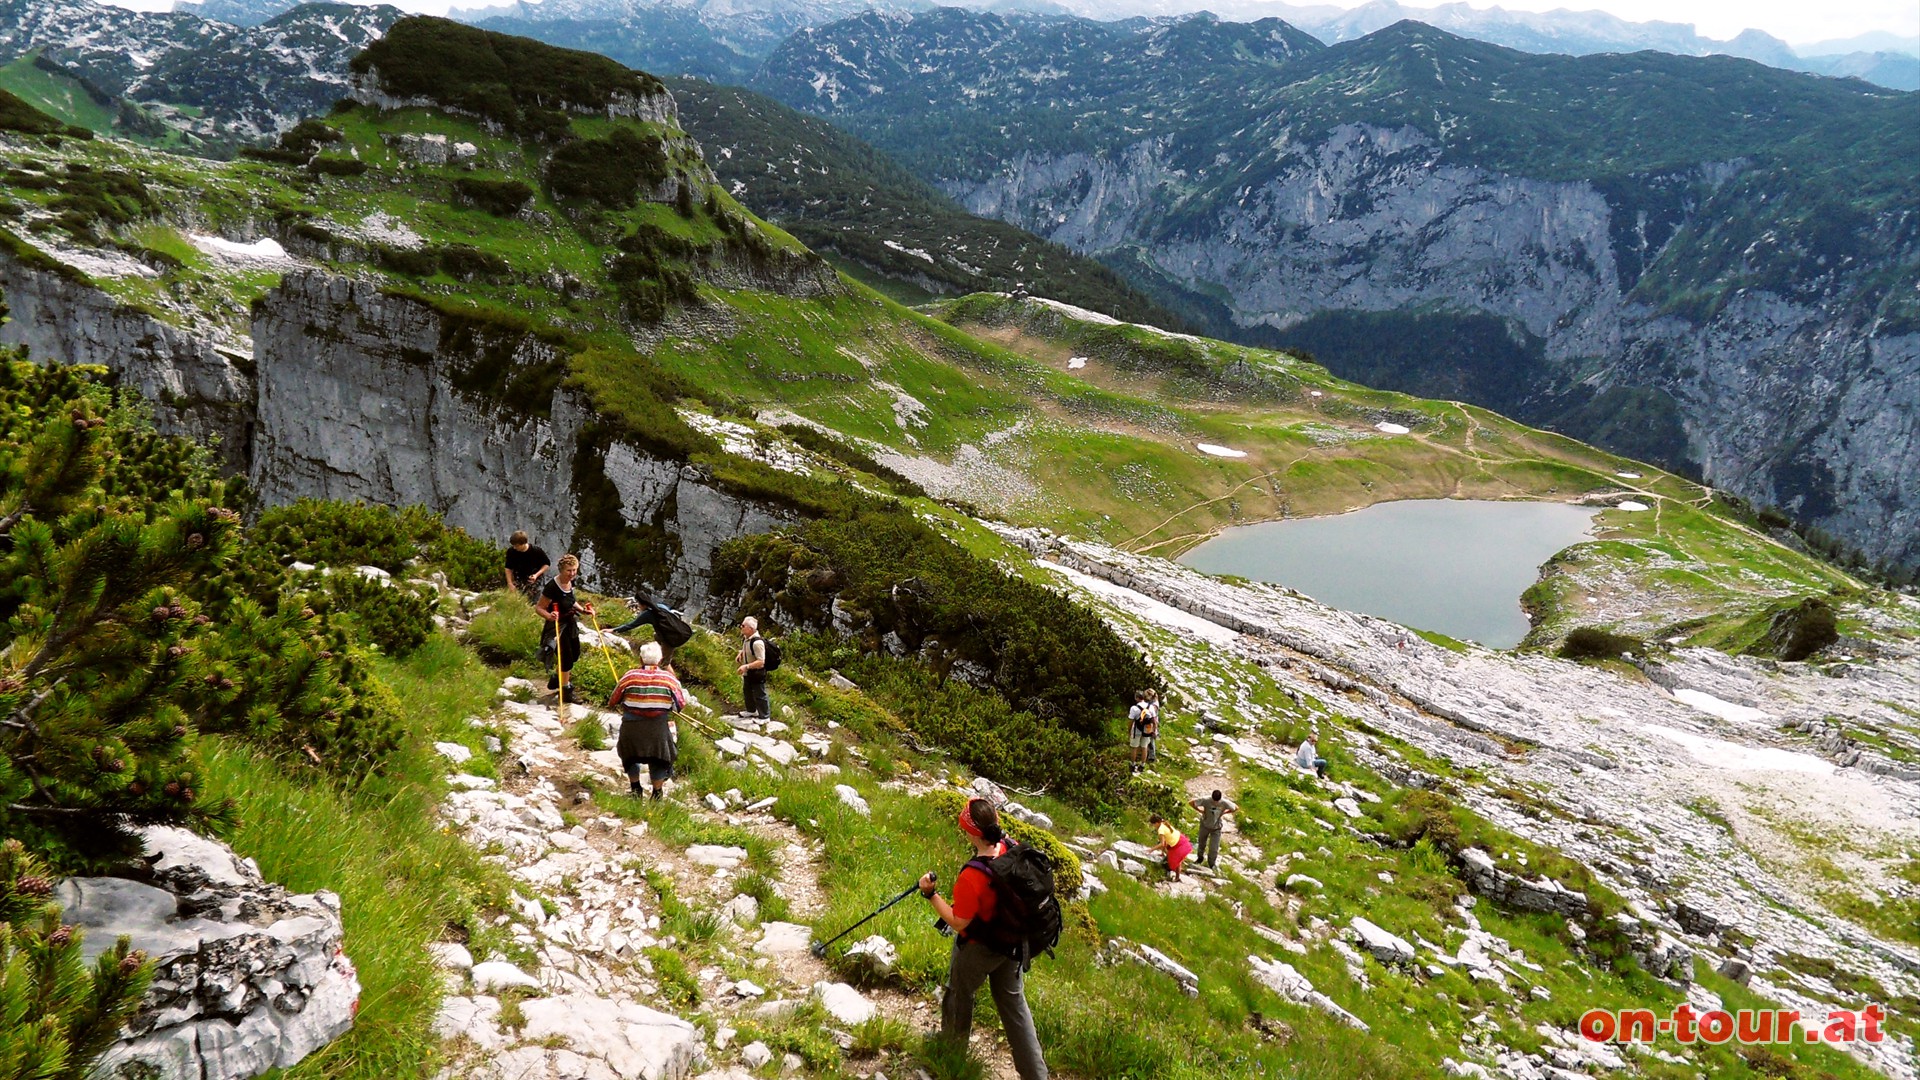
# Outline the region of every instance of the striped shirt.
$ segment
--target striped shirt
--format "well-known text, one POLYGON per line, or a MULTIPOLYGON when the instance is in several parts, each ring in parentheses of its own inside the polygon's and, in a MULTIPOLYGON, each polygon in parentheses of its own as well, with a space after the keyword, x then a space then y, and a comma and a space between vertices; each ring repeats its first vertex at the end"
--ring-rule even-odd
POLYGON ((638 667, 628 671, 615 688, 610 703, 629 714, 662 714, 682 710, 688 702, 687 695, 675 675, 670 671, 657 667, 638 667))

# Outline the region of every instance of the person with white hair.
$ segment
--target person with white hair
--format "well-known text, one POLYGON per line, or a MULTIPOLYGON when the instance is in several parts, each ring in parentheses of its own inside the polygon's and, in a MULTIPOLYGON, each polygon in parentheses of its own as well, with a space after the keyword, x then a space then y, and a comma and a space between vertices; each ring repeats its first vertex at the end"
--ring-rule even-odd
POLYGON ((767 647, 765 639, 760 635, 757 617, 749 615, 743 618, 740 627, 743 645, 737 656, 738 672, 743 680, 744 709, 747 714, 764 719, 771 717, 770 702, 767 691, 767 647))
POLYGON ((672 669, 661 665, 663 650, 657 642, 645 642, 637 648, 640 664, 625 673, 613 691, 609 704, 623 716, 616 750, 629 781, 630 795, 644 794, 639 775, 641 765, 647 766, 653 800, 663 799, 665 784, 672 776, 678 747, 671 716, 684 709, 689 699, 672 669))

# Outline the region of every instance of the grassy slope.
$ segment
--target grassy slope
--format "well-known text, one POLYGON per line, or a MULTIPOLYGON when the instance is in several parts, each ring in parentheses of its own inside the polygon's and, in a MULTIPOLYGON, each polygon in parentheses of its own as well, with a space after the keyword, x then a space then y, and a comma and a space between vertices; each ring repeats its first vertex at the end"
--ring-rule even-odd
MULTIPOLYGON (((850 282, 842 296, 808 299, 700 285, 706 316, 697 328, 668 318, 644 351, 618 313, 606 270, 617 236, 641 223, 704 246, 722 235, 705 205, 687 218, 658 203, 586 215, 539 192, 526 216, 497 218, 450 197, 456 178, 519 179, 541 189, 541 163, 534 149, 470 122, 419 109, 377 115, 359 109, 328 119, 344 138, 327 155, 356 155, 371 168, 361 177, 314 177, 296 168, 190 160, 113 142, 19 145, 23 158, 138 172, 161 204, 190 191, 208 230, 251 235, 259 222, 277 217, 348 238, 366 235, 373 214, 401 221, 429 245, 466 244, 506 260, 510 272, 489 280, 391 277, 398 286, 557 328, 590 350, 572 360, 573 375, 605 414, 644 429, 658 401, 642 371, 674 377, 691 396, 682 404, 732 413, 770 408, 826 426, 987 513, 1171 556, 1230 523, 1348 510, 1387 499, 1446 497, 1574 498, 1593 491, 1633 492, 1655 512, 1601 514, 1602 538, 1563 557, 1534 597, 1549 637, 1575 624, 1599 621, 1649 633, 1687 618, 1740 618, 1774 595, 1852 588, 1847 577, 1752 533, 1687 481, 1471 407, 1364 389, 1283 354, 1088 322, 986 295, 942 303, 930 318, 850 282), (404 162, 382 135, 437 132, 482 148, 477 170, 404 162), (1194 449, 1203 440, 1246 452, 1242 459, 1211 458, 1194 449), (1383 435, 1374 425, 1387 419, 1414 429, 1410 436, 1383 435), (549 286, 553 272, 579 283, 564 297, 549 286)), ((278 274, 203 256, 164 218, 118 229, 122 245, 167 253, 176 264, 157 275, 100 275, 102 287, 178 323, 209 319, 243 335, 251 302, 271 287, 278 274)), ((38 213, 59 191, 0 182, 0 190, 38 213)), ((800 250, 792 237, 757 224, 777 248, 800 250)), ((746 215, 717 188, 709 195, 722 214, 746 215)), ((609 120, 575 119, 581 134, 602 133, 609 120)), ((361 275, 382 271, 353 262, 338 268, 361 275)))
MULTIPOLYGON (((1369 987, 1357 985, 1334 949, 1312 944, 1305 955, 1284 954, 1249 928, 1255 922, 1299 938, 1319 919, 1343 927, 1355 914, 1444 944, 1458 883, 1432 851, 1382 849, 1345 830, 1326 831, 1314 819, 1338 818, 1325 792, 1303 777, 1234 764, 1227 778, 1244 810, 1229 853, 1316 877, 1326 888, 1293 896, 1293 914, 1239 874, 1205 901, 1182 900, 1113 872, 1056 957, 1039 961, 1028 989, 1051 1063, 1066 1078, 1210 1077, 1370 1078, 1435 1076, 1485 1014, 1507 1046, 1538 1049, 1537 1023, 1568 1027, 1586 1006, 1672 1008, 1679 992, 1628 969, 1616 974, 1574 957, 1558 920, 1476 909, 1482 923, 1542 968, 1524 976, 1549 998, 1489 991, 1456 973, 1419 980, 1367 963, 1369 987), (1281 999, 1249 977, 1247 955, 1286 960, 1374 1028, 1363 1034, 1281 999), (1188 1000, 1164 977, 1134 966, 1102 967, 1094 962, 1095 942, 1114 935, 1161 948, 1201 976, 1202 995, 1188 1000)), ((439 991, 421 946, 471 928, 477 953, 506 945, 505 930, 478 925, 507 895, 492 869, 432 825, 444 764, 423 750, 428 739, 455 739, 480 750, 481 731, 462 722, 487 708, 503 669, 488 669, 449 637, 438 636, 407 660, 382 663, 381 674, 419 719, 415 745, 391 776, 354 795, 292 782, 270 764, 223 748, 212 754, 211 771, 243 796, 247 822, 234 841, 272 877, 299 888, 336 888, 347 904, 349 944, 367 989, 355 1031, 295 1071, 295 1075, 346 1080, 427 1073, 435 1050, 424 1030, 439 991)), ((830 736, 842 775, 818 780, 723 767, 698 723, 685 724, 676 801, 655 805, 602 789, 594 795, 599 810, 646 821, 666 844, 735 843, 750 851, 740 889, 764 896, 763 919, 787 915, 766 877, 775 866, 768 837, 698 812, 699 796, 736 787, 748 800, 778 796, 772 813, 822 844, 827 905, 812 922, 823 937, 851 923, 926 867, 948 869, 961 857, 947 813, 890 781, 960 779, 942 759, 904 746, 886 704, 858 691, 834 691, 796 662, 776 675, 774 689, 788 723, 830 736), (871 818, 851 813, 834 794, 835 782, 852 783, 873 806, 871 818)), ((662 991, 653 1004, 699 1018, 700 983, 674 974, 713 965, 734 979, 754 976, 710 915, 683 905, 667 887, 654 895, 679 961, 653 954, 662 991)), ((1154 646, 1178 653, 1194 681, 1245 696, 1259 716, 1228 711, 1227 722, 1262 737, 1292 739, 1303 722, 1333 717, 1321 701, 1288 702, 1256 668, 1164 639, 1154 646)), ((1640 1059, 1642 1075, 1671 1080, 1698 1075, 1861 1078, 1872 1075, 1827 1049, 1796 1046, 1746 1066, 1729 1047, 1695 1047, 1684 1067, 1640 1059)), ((899 987, 929 993, 943 981, 946 947, 918 905, 899 905, 869 925, 900 946, 899 987)), ((794 1023, 741 1031, 806 1057, 808 1076, 844 1077, 903 1063, 842 1052, 803 1014, 794 1023)), ((739 700, 726 643, 704 632, 678 654, 677 665, 715 705, 739 700)), ((1146 837, 1140 814, 1098 824, 1043 796, 1028 802, 1055 817, 1058 836, 1146 837)), ((505 604, 473 629, 477 639, 516 656, 532 652, 531 618, 505 604)), ((1200 771, 1184 750, 1196 732, 1192 715, 1175 715, 1160 772, 1177 780, 1200 771)), ((1336 735, 1322 742, 1341 778, 1390 797, 1390 785, 1355 766, 1336 735)), ((1534 869, 1552 872, 1551 854, 1485 831, 1504 851, 1532 852, 1534 869)), ((899 1031, 867 1034, 911 1059, 911 1039, 899 1031)), ((1703 971, 1703 983, 1735 1004, 1745 993, 1703 971)), ((465 769, 489 772, 493 759, 482 751, 465 769)), ((535 675, 529 657, 505 670, 535 675)), ((1421 768, 1446 768, 1401 748, 1421 768)))

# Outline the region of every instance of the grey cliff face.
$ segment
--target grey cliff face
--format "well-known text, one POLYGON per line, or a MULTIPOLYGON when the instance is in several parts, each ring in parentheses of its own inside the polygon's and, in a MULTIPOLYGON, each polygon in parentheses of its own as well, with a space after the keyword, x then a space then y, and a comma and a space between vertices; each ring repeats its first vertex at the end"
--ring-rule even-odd
MULTIPOLYGON (((1883 334, 1839 297, 1794 297, 1744 290, 1700 323, 1658 313, 1634 294, 1635 281, 1694 208, 1681 203, 1674 221, 1625 217, 1592 182, 1527 179, 1439 161, 1439 143, 1416 131, 1347 124, 1315 144, 1276 147, 1264 180, 1235 189, 1233 200, 1197 211, 1178 205, 1191 180, 1164 140, 1145 140, 1108 154, 1023 155, 984 180, 950 180, 941 185, 972 212, 1008 220, 1089 255, 1136 257, 1171 283, 1222 302, 1235 327, 1283 330, 1320 311, 1437 311, 1491 315, 1540 343, 1547 363, 1600 390, 1613 386, 1662 390, 1681 403, 1690 450, 1709 480, 1749 498, 1781 507, 1882 559, 1920 560, 1920 515, 1919 336, 1883 334)), ((1739 171, 1739 164, 1701 165, 1686 180, 1713 189, 1739 171)))
POLYGON ((25 345, 33 356, 108 367, 126 385, 139 391, 153 406, 160 431, 214 443, 229 469, 244 468, 251 438, 253 393, 250 358, 239 350, 188 333, 75 280, 28 266, 0 255, 0 295, 4 295, 11 319, 0 327, 0 343, 25 345))
MULTIPOLYGON (((698 610, 705 600, 713 551, 727 540, 777 527, 784 519, 767 508, 717 489, 697 470, 614 441, 602 450, 587 445, 580 436, 592 416, 574 393, 560 388, 541 401, 502 401, 460 387, 474 359, 454 346, 443 316, 423 304, 386 295, 372 284, 316 273, 296 273, 269 295, 257 314, 253 335, 260 360, 258 434, 250 474, 255 487, 270 504, 311 497, 426 506, 479 537, 498 543, 515 529, 527 529, 551 552, 575 551, 598 588, 649 586, 698 610), (659 577, 604 563, 581 528, 582 518, 611 510, 625 527, 651 531, 664 542, 659 577), (584 506, 576 491, 581 469, 597 469, 618 495, 618 507, 584 506)), ((528 336, 486 344, 511 350, 515 369, 563 364, 564 358, 545 342, 528 336)))

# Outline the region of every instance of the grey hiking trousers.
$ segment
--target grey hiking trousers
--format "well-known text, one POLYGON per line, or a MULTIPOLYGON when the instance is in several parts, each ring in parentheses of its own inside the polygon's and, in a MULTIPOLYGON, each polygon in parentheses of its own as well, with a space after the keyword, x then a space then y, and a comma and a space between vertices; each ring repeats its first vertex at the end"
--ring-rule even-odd
POLYGON ((1194 854, 1210 868, 1217 868, 1222 830, 1217 828, 1210 831, 1203 830, 1198 833, 1196 850, 1194 854))
POLYGON ((1024 992, 1024 976, 1018 963, 978 943, 956 940, 952 953, 949 980, 942 1007, 942 1034, 962 1044, 970 1037, 973 1019, 974 999, 983 982, 990 982, 992 995, 1020 1080, 1047 1080, 1049 1075, 1024 992))

